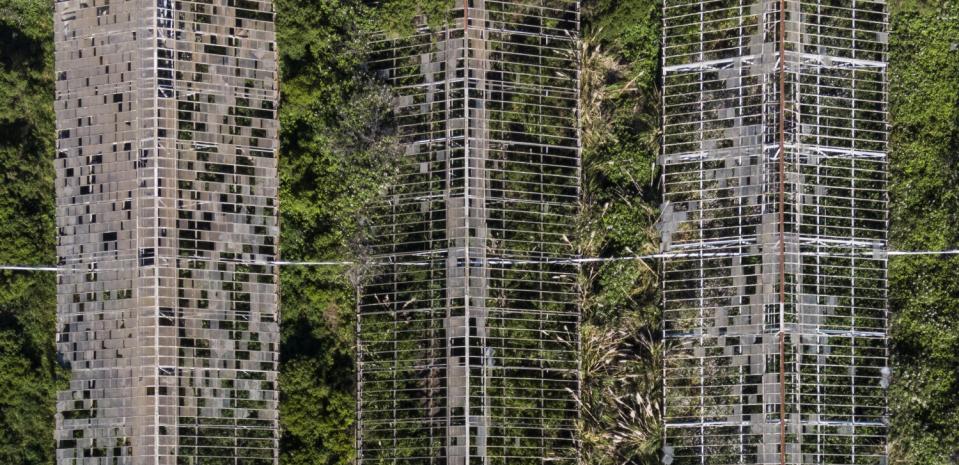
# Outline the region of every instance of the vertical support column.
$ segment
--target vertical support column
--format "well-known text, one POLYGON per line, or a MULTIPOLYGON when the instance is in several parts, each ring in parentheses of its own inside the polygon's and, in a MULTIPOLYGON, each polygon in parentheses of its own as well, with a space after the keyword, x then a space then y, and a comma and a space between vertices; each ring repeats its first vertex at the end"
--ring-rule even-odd
POLYGON ((466 40, 466 118, 467 134, 466 147, 467 171, 465 189, 467 268, 468 291, 465 329, 468 396, 466 406, 469 430, 467 443, 471 449, 468 455, 467 464, 472 460, 475 465, 488 465, 488 459, 486 450, 490 411, 486 398, 488 373, 487 368, 487 310, 489 271, 487 252, 489 218, 487 213, 489 178, 486 168, 490 143, 489 118, 486 95, 490 91, 487 79, 490 64, 488 22, 486 0, 464 0, 464 25, 466 40))

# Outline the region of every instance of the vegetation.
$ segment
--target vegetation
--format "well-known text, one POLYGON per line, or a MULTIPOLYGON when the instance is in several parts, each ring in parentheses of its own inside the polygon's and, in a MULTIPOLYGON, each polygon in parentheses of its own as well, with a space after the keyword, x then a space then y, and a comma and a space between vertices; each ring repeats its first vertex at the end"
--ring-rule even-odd
MULTIPOLYGON (((944 250, 959 247, 959 229, 956 225, 959 212, 959 40, 959 2, 910 2, 900 3, 892 13, 890 96, 892 126, 890 179, 892 248, 902 250, 944 250)), ((896 258, 890 261, 890 295, 891 299, 894 379, 890 394, 892 425, 892 464, 954 465, 959 453, 959 284, 955 277, 959 259, 934 256, 896 258)))
MULTIPOLYGON (((54 149, 52 3, 42 0, 0 0, 0 167, 0 264, 47 265, 56 261, 54 219, 54 149)), ((0 271, 0 463, 35 464, 52 464, 54 459, 53 429, 58 373, 54 343, 56 283, 53 274, 16 271, 0 271)))
POLYGON ((447 13, 455 3, 451 0, 421 0, 417 1, 405 0, 384 0, 377 2, 372 2, 376 5, 368 10, 371 29, 392 36, 396 36, 413 32, 417 26, 441 24, 449 20, 447 13))
MULTIPOLYGON (((583 113, 583 212, 580 223, 580 253, 584 256, 625 256, 658 252, 658 234, 654 227, 660 195, 655 164, 658 153, 660 96, 658 86, 660 19, 660 2, 653 0, 631 1, 597 0, 583 2, 581 98, 583 113)), ((599 465, 627 463, 640 464, 659 464, 662 356, 658 302, 658 275, 655 262, 619 261, 585 266, 581 279, 583 379, 581 406, 583 413, 582 434, 584 463, 599 465)))
MULTIPOLYGON (((391 0, 375 8, 360 0, 276 0, 282 74, 282 248, 285 260, 343 259, 353 249, 358 213, 376 187, 388 134, 380 131, 388 97, 364 75, 362 66, 367 31, 408 25, 406 18, 434 11, 444 3, 391 0)), ((659 201, 654 164, 658 150, 659 1, 588 0, 583 3, 583 210, 578 247, 583 255, 618 256, 657 251, 654 225, 659 201)), ((910 250, 955 248, 959 243, 959 37, 959 2, 913 0, 893 3, 890 84, 893 125, 891 179, 893 248, 910 250)), ((584 268, 581 287, 584 384, 583 455, 588 464, 658 464, 660 352, 655 263, 615 262, 584 268)), ((45 264, 54 263, 52 3, 39 0, 0 0, 0 239, 0 263, 45 264)), ((353 457, 353 290, 344 267, 283 269, 282 464, 348 464, 353 457)), ((959 288, 954 276, 959 259, 914 257, 891 260, 890 275, 893 321, 894 382, 890 397, 893 419, 893 464, 952 464, 959 449, 959 288)), ((55 283, 52 274, 1 271, 0 288, 0 463, 53 464, 52 436, 55 393, 60 386, 53 336, 55 325, 55 283)))
MULTIPOLYGON (((281 118, 281 239, 283 259, 295 261, 342 260, 351 256, 359 230, 358 221, 360 209, 375 191, 383 163, 377 158, 386 152, 381 120, 388 112, 388 95, 365 76, 363 66, 369 24, 360 22, 371 15, 367 7, 355 0, 276 0, 282 88, 281 118)), ((282 332, 280 384, 281 388, 282 462, 286 465, 352 464, 354 445, 352 427, 355 415, 354 329, 355 292, 345 266, 328 267, 284 267, 281 274, 282 332)))

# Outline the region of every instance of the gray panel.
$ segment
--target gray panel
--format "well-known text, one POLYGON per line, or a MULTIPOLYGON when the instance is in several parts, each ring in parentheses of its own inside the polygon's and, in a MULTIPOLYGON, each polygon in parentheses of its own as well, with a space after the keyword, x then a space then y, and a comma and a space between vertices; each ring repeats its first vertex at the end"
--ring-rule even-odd
POLYGON ((272 5, 269 1, 71 0, 57 2, 55 20, 58 151, 56 162, 58 245, 58 350, 71 371, 70 386, 58 396, 57 459, 59 465, 240 463, 271 465, 277 462, 277 352, 278 348, 277 255, 277 75, 272 5))

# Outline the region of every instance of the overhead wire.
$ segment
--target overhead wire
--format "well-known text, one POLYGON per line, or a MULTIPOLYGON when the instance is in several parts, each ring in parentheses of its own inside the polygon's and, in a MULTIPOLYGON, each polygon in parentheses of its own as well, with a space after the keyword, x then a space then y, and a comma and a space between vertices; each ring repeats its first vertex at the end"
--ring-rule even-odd
MULTIPOLYGON (((494 265, 525 265, 548 264, 571 265, 603 263, 657 259, 712 258, 750 255, 744 253, 722 252, 703 252, 678 253, 674 252, 612 257, 587 257, 556 259, 487 259, 488 263, 494 265)), ((313 261, 254 261, 232 260, 215 260, 222 262, 249 265, 275 266, 318 267, 342 267, 358 265, 389 266, 430 266, 437 260, 400 261, 394 262, 361 262, 345 260, 313 261)), ((959 248, 948 250, 913 250, 867 251, 857 254, 848 254, 813 252, 803 252, 788 254, 803 256, 858 256, 871 256, 876 258, 889 257, 940 256, 950 256, 959 255, 959 248)), ((51 272, 75 269, 90 263, 78 263, 70 266, 10 264, 0 265, 0 270, 15 271, 46 271, 51 272)))

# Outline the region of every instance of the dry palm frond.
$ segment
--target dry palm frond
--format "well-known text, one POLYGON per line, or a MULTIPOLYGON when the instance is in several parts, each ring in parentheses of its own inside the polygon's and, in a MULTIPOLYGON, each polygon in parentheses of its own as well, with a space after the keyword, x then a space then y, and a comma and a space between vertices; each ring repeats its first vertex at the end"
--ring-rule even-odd
MULTIPOLYGON (((576 397, 582 413, 580 419, 581 456, 583 465, 651 465, 658 462, 657 451, 661 441, 662 344, 659 340, 659 318, 649 304, 657 298, 658 274, 654 264, 637 260, 583 264, 578 282, 579 299, 584 318, 580 333, 581 367, 581 388, 576 397)), ((627 151, 637 147, 632 129, 658 127, 657 113, 646 108, 658 101, 656 90, 643 84, 651 79, 640 67, 633 66, 616 50, 606 48, 602 26, 586 28, 579 45, 581 130, 583 149, 583 202, 575 248, 582 256, 639 255, 658 251, 658 232, 655 227, 657 212, 644 197, 649 183, 632 163, 655 151, 657 132, 644 129, 643 138, 650 138, 641 150, 650 149, 634 157, 627 151), (630 220, 628 245, 613 229, 623 225, 630 220)))
POLYGON ((585 325, 581 331, 582 371, 582 390, 577 399, 583 412, 581 427, 585 463, 594 464, 628 464, 637 463, 634 459, 656 449, 659 443, 660 380, 661 368, 659 363, 662 347, 654 339, 650 331, 629 323, 620 329, 585 325))
MULTIPOLYGON (((632 93, 639 91, 638 82, 647 77, 641 74, 628 75, 629 68, 614 55, 606 52, 598 38, 602 35, 602 27, 581 39, 579 47, 580 71, 580 94, 582 141, 583 147, 594 147, 603 142, 616 142, 608 126, 610 102, 632 93)), ((634 99, 636 106, 645 99, 634 99)))

